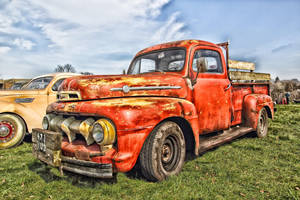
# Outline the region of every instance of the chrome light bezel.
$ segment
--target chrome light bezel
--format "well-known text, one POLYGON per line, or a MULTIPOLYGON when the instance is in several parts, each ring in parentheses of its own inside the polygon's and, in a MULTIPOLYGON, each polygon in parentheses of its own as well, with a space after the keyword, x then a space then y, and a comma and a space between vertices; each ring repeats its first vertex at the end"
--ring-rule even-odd
POLYGON ((45 130, 50 130, 50 124, 52 119, 55 118, 56 115, 54 114, 48 114, 44 116, 42 122, 42 128, 45 130))
POLYGON ((91 133, 96 143, 101 143, 104 139, 104 131, 102 126, 100 126, 102 125, 98 123, 94 123, 91 133), (99 130, 96 130, 97 129, 99 130))

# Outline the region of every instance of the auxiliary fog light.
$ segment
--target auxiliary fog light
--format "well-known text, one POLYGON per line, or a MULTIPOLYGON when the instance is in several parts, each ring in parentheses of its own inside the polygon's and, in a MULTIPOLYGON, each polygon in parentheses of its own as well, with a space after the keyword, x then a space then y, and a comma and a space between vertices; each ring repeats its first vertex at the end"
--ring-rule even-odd
POLYGON ((50 126, 50 122, 55 116, 55 114, 49 114, 45 115, 42 121, 42 126, 44 130, 48 130, 50 126))
POLYGON ((97 120, 93 125, 92 131, 91 132, 94 139, 99 145, 110 145, 114 143, 116 138, 116 133, 115 128, 111 121, 107 119, 102 118, 102 119, 97 120))

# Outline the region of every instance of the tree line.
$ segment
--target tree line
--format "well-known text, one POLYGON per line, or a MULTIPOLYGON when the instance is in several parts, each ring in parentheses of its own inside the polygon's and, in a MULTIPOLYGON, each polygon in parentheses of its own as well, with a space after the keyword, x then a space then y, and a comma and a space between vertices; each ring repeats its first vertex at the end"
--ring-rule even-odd
MULTIPOLYGON (((57 65, 57 66, 54 70, 54 72, 63 72, 76 73, 76 69, 70 64, 66 64, 64 65, 57 65)), ((89 72, 79 72, 80 74, 87 75, 93 75, 93 73, 89 72)))

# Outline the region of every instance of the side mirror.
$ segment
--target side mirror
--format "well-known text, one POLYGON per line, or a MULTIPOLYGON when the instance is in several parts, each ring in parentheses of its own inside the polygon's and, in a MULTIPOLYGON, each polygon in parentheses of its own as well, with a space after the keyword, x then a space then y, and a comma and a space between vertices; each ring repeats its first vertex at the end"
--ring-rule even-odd
POLYGON ((195 78, 192 82, 193 86, 194 85, 196 84, 199 73, 202 73, 207 72, 208 66, 208 62, 206 58, 205 57, 201 57, 201 58, 196 59, 197 73, 195 78))
POLYGON ((126 75, 126 71, 127 70, 123 69, 123 75, 126 75))

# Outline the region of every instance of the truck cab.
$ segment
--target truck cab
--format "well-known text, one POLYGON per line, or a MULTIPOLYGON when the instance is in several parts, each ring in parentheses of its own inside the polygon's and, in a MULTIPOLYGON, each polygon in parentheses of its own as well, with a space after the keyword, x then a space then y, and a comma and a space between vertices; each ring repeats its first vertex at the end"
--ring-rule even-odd
MULTIPOLYGON (((65 80, 58 94, 58 101, 48 106, 46 115, 43 120, 43 129, 34 129, 33 136, 33 154, 42 161, 65 170, 93 177, 104 178, 111 178, 116 172, 128 172, 138 163, 145 178, 151 181, 159 181, 180 172, 184 163, 186 153, 190 152, 196 155, 209 149, 255 130, 260 138, 266 136, 267 130, 267 118, 273 118, 273 103, 269 93, 268 74, 253 74, 253 72, 229 71, 229 61, 224 56, 222 46, 199 40, 184 40, 157 45, 141 50, 133 59, 125 75, 74 77, 65 80), (231 80, 231 73, 235 80, 231 80)), ((233 67, 239 65, 246 66, 250 63, 234 62, 233 67)))

